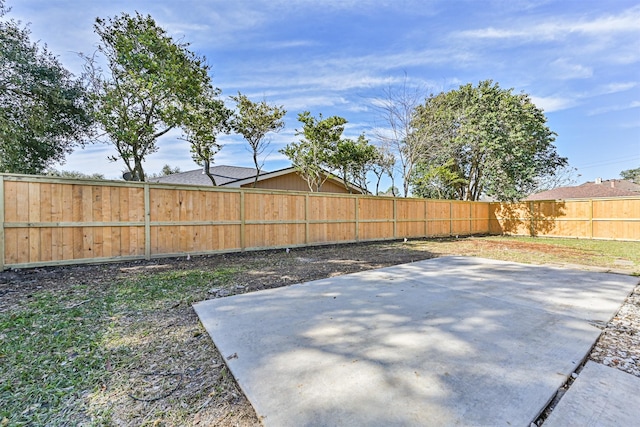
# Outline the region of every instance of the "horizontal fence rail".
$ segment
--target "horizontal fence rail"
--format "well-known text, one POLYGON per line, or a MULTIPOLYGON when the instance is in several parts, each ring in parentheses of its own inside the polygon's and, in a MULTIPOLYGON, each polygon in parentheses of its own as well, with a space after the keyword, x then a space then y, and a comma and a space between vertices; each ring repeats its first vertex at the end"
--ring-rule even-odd
POLYGON ((313 245, 455 235, 486 234, 490 232, 490 207, 489 203, 379 197, 356 195, 168 185, 164 184, 55 178, 23 175, 0 174, 0 269, 128 260, 277 248, 288 248, 313 245))
POLYGON ((164 184, 54 178, 24 175, 0 174, 0 269, 157 258, 190 254, 202 254, 394 239, 481 234, 545 236, 640 241, 640 197, 509 203, 472 202, 356 195, 168 185, 164 184))

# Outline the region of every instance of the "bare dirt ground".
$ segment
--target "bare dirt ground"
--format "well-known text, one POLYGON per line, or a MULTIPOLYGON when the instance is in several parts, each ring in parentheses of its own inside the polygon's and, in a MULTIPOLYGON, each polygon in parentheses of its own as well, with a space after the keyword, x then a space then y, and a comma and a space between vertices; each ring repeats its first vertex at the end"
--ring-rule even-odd
MULTIPOLYGON (((165 259, 104 265, 86 265, 51 268, 40 268, 0 272, 0 313, 18 309, 36 292, 45 289, 63 294, 76 285, 104 288, 115 282, 160 271, 229 268, 238 270, 231 284, 225 284, 224 290, 210 293, 205 289, 198 298, 212 298, 276 287, 446 255, 467 255, 511 260, 514 253, 520 253, 524 260, 540 255, 544 261, 549 256, 580 260, 581 250, 507 240, 498 242, 479 238, 400 242, 355 244, 294 249, 289 253, 279 250, 165 259)), ((114 372, 109 384, 105 384, 103 392, 87 398, 87 405, 109 413, 110 424, 126 426, 131 425, 258 426, 260 422, 252 408, 226 369, 223 358, 213 345, 190 305, 179 302, 151 316, 123 320, 128 328, 137 321, 151 326, 140 344, 146 354, 141 355, 148 370, 180 372, 180 382, 168 397, 148 402, 132 399, 131 395, 136 393, 136 384, 151 380, 143 376, 114 372)), ((607 326, 590 355, 590 359, 640 376, 640 287, 638 287, 607 326)), ((621 266, 622 273, 632 274, 637 266, 621 266)), ((95 422, 87 419, 87 425, 95 422)))

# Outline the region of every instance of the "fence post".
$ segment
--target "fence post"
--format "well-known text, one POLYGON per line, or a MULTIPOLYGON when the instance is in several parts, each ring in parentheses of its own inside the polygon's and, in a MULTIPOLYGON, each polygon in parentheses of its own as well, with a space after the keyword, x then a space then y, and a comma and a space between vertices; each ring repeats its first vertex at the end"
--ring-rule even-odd
POLYGON ((593 234, 594 236, 593 229, 594 222, 593 219, 593 199, 590 199, 590 214, 589 218, 590 226, 590 239, 593 239, 593 234))
POLYGON ((534 206, 534 202, 530 201, 528 205, 529 205, 529 222, 530 236, 532 237, 536 237, 535 216, 534 206))
POLYGON ((143 188, 144 190, 144 204, 145 238, 145 259, 149 260, 151 257, 151 252, 150 217, 150 187, 148 183, 145 183, 143 188))
POLYGON ((309 226, 310 228, 309 221, 309 193, 305 193, 305 213, 304 211, 305 218, 305 244, 309 244, 309 226))
POLYGON ((359 214, 359 200, 357 196, 353 195, 355 206, 355 241, 359 241, 359 219, 360 221, 359 214))
POLYGON ((428 206, 427 199, 424 199, 424 211, 425 209, 424 216, 424 237, 427 237, 428 231, 428 206))
POLYGON ((453 234, 453 211, 452 206, 453 208, 453 202, 450 201, 449 203, 450 213, 450 229, 449 236, 452 236, 453 234))
POLYGON ((245 229, 245 191, 240 189, 240 245, 241 251, 245 251, 244 250, 246 246, 245 229))
POLYGON ((393 238, 396 239, 397 237, 397 198, 394 198, 393 201, 393 238))
POLYGON ((5 215, 5 210, 4 187, 4 176, 0 175, 0 272, 4 270, 5 244, 5 233, 4 229, 5 215))

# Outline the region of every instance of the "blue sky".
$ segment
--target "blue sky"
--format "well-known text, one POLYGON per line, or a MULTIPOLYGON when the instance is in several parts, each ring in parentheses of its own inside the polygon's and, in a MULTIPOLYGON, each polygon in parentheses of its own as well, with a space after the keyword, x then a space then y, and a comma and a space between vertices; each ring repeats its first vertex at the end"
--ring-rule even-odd
MULTIPOLYGON (((499 82, 500 86, 526 92, 546 113, 549 127, 558 134, 555 145, 579 172, 579 182, 600 178, 617 178, 621 170, 640 167, 640 2, 619 0, 500 1, 418 0, 170 0, 93 1, 89 0, 6 0, 12 11, 8 16, 31 23, 32 39, 45 42, 67 68, 79 74, 82 65, 75 52, 93 53, 99 40, 92 30, 95 17, 113 17, 122 12, 149 14, 176 39, 191 43, 191 50, 206 57, 211 66, 214 85, 222 89, 224 98, 240 91, 253 99, 285 106, 288 111, 285 130, 271 137, 271 154, 266 158, 265 169, 275 170, 289 165, 278 150, 296 138, 297 114, 308 109, 314 115, 340 115, 349 121, 345 135, 354 138, 364 131, 373 143, 376 130, 385 126, 374 106, 376 98, 382 98, 386 88, 402 85, 406 75, 407 85, 434 93, 487 79, 499 82)), ((102 173, 108 178, 119 178, 124 165, 106 160, 114 151, 110 146, 98 144, 74 152, 60 169, 102 173)), ((172 132, 159 141, 159 151, 148 158, 144 170, 157 173, 165 163, 187 170, 196 169, 185 143, 177 139, 179 132, 172 132)), ((233 135, 219 137, 224 146, 214 163, 252 167, 251 157, 242 139, 233 135)))

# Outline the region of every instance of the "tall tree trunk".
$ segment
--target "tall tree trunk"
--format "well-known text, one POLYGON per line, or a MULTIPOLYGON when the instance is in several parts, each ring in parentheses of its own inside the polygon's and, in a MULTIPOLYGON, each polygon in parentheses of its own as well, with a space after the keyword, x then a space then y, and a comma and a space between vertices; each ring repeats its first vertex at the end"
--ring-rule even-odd
POLYGON ((348 174, 346 168, 347 167, 343 167, 342 172, 342 177, 345 188, 348 192, 350 195, 352 192, 352 190, 349 185, 347 180, 348 174))
POLYGON ((143 168, 142 163, 140 158, 135 158, 134 161, 134 174, 133 172, 134 177, 137 181, 144 182, 146 181, 146 179, 143 168))
POLYGON ((209 177, 213 185, 213 186, 217 186, 215 179, 211 173, 210 170, 210 161, 208 160, 206 160, 202 163, 204 163, 204 170, 205 174, 209 177))
POLYGON ((259 168, 257 156, 257 153, 254 148, 253 154, 253 158, 255 167, 256 167, 256 174, 254 178, 253 187, 254 188, 256 188, 257 183, 260 170, 259 168))

